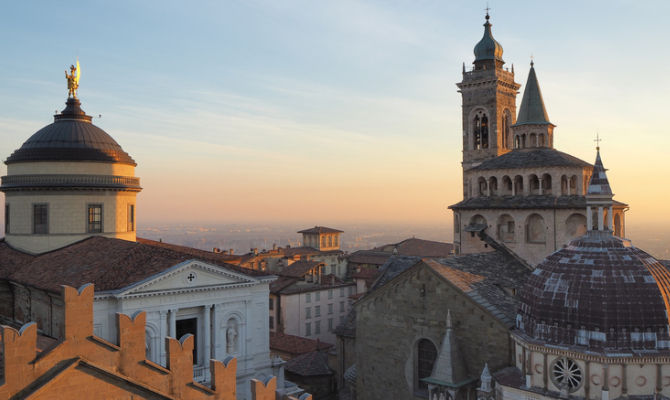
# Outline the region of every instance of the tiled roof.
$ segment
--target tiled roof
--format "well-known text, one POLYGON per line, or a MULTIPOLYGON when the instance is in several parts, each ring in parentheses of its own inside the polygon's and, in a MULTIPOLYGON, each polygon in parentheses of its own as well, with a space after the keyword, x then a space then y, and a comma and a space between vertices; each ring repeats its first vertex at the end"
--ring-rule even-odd
POLYGON ((280 276, 279 278, 274 281, 270 283, 270 292, 274 294, 278 294, 288 287, 299 281, 295 278, 285 277, 280 276))
POLYGON ((328 365, 328 356, 325 352, 319 351, 311 351, 313 352, 306 353, 296 357, 288 361, 285 366, 287 372, 302 376, 315 376, 332 375, 333 372, 328 365))
POLYGON ((6 242, 0 242, 0 277, 46 290, 59 292, 61 284, 77 287, 87 283, 94 283, 97 291, 118 290, 140 281, 185 261, 195 259, 218 265, 233 271, 253 276, 267 276, 265 272, 247 269, 226 263, 219 254, 193 249, 189 251, 182 251, 151 241, 133 242, 117 239, 94 236, 60 249, 36 256, 27 256, 9 247, 6 242))
POLYGON ((295 278, 285 277, 281 277, 276 281, 271 284, 270 289, 273 294, 278 295, 287 295, 333 289, 345 286, 352 286, 356 284, 349 282, 344 282, 332 274, 322 276, 321 284, 310 282, 305 282, 295 278), (277 284, 275 283, 281 280, 281 283, 277 284), (273 286, 274 283, 277 286, 273 286))
POLYGON ((532 61, 531 66, 524 91, 516 122, 514 126, 529 124, 538 124, 545 125, 550 124, 543 100, 540 88, 532 61))
MULTIPOLYGON (((532 195, 530 196, 505 196, 475 197, 467 199, 448 207, 451 209, 556 209, 554 208, 563 209, 586 209, 586 200, 585 196, 577 195, 556 197, 549 195, 532 195)), ((613 204, 617 206, 626 206, 626 204, 613 200, 613 204)))
POLYGON ((385 245, 374 249, 383 251, 392 252, 397 249, 397 255, 428 257, 447 257, 453 254, 453 243, 440 242, 415 238, 409 238, 397 243, 385 245))
POLYGON ((663 347, 667 350, 669 338, 667 329, 670 312, 670 272, 664 265, 642 250, 635 247, 628 241, 614 236, 609 232, 590 231, 585 235, 574 239, 565 247, 550 255, 538 265, 520 294, 521 304, 520 313, 520 330, 531 339, 562 345, 572 345, 581 334, 584 338, 584 345, 592 349, 620 349, 628 351, 633 348, 656 350, 663 347), (634 335, 636 331, 653 333, 654 338, 649 338, 647 333, 634 335))
POLYGON ((297 233, 319 234, 332 233, 342 233, 343 231, 331 228, 319 226, 315 226, 315 227, 299 231, 297 233))
POLYGON ((398 275, 421 261, 421 257, 409 256, 393 256, 379 269, 380 273, 379 276, 370 288, 368 292, 369 293, 382 286, 387 282, 394 278, 398 275))
POLYGON ((326 350, 334 346, 331 344, 295 335, 290 335, 282 333, 270 333, 270 349, 294 355, 298 355, 314 351, 315 350, 326 350))
POLYGON ((301 278, 311 270, 319 265, 323 265, 323 263, 318 261, 299 260, 299 261, 294 262, 281 270, 276 272, 277 275, 286 277, 301 278))
POLYGON ((359 250, 350 254, 347 258, 348 263, 365 264, 383 265, 386 261, 391 255, 390 252, 374 250, 359 250))
POLYGON ((208 251, 195 248, 158 241, 142 238, 138 238, 135 240, 139 243, 157 247, 161 247, 183 253, 192 255, 197 258, 203 260, 213 260, 227 263, 228 264, 238 264, 243 256, 239 255, 232 255, 208 251))
POLYGON ((465 294, 509 327, 513 328, 519 303, 514 293, 521 287, 531 274, 531 269, 503 251, 497 250, 492 252, 476 254, 470 254, 440 259, 424 259, 423 262, 445 279, 457 287, 465 294))
POLYGON ((591 164, 566 153, 561 152, 552 148, 529 148, 524 149, 515 149, 507 153, 485 161, 468 171, 478 171, 504 169, 531 168, 542 167, 591 167, 591 164))

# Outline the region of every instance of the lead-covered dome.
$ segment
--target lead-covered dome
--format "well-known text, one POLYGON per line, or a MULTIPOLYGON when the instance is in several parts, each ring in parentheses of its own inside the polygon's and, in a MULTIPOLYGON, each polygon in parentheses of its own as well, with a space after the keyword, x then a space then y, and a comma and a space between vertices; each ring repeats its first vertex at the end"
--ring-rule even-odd
POLYGON ((613 236, 610 231, 590 231, 585 235, 573 240, 564 248, 552 254, 539 264, 520 293, 521 306, 517 319, 517 327, 530 338, 551 344, 566 345, 581 345, 593 348, 610 349, 669 349, 670 345, 668 333, 670 289, 670 274, 665 266, 649 254, 631 245, 630 241, 613 236))
POLYGON ((486 17, 486 21, 484 25, 485 29, 484 35, 474 48, 475 62, 485 60, 493 60, 502 61, 503 49, 501 45, 493 38, 491 28, 492 25, 489 22, 489 16, 487 13, 486 17))
POLYGON ((104 131, 91 123, 92 118, 81 109, 79 100, 71 97, 66 101, 66 107, 61 113, 54 116, 54 122, 41 129, 34 134, 17 150, 10 155, 4 163, 8 164, 22 162, 49 161, 92 161, 107 162, 136 165, 135 161, 129 156, 113 138, 104 131))

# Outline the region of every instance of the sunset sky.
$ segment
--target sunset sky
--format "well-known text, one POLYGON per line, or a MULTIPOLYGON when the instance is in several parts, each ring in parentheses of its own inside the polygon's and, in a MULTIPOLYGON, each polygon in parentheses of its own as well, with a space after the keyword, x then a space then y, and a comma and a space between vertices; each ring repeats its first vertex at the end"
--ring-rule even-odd
MULTIPOLYGON (((462 62, 471 67, 474 46, 482 36, 486 2, 430 0, 338 1, 113 1, 87 2, 12 2, 4 4, 0 24, 0 69, 0 156, 3 160, 37 130, 53 121, 54 110, 62 110, 67 93, 64 70, 79 57, 82 70, 79 94, 83 109, 135 159, 144 190, 138 197, 138 221, 140 225, 158 222, 292 221, 320 226, 359 221, 452 223, 447 206, 461 200, 461 98, 454 83, 461 80, 462 62)), ((670 45, 665 21, 670 14, 670 2, 602 1, 533 2, 490 0, 494 37, 502 44, 507 68, 514 64, 517 82, 525 84, 532 53, 550 120, 556 124, 555 147, 592 163, 595 157, 594 136, 600 133, 603 159, 617 200, 629 203, 628 226, 670 223, 670 187, 666 179, 670 132, 666 121, 670 108, 670 45)))

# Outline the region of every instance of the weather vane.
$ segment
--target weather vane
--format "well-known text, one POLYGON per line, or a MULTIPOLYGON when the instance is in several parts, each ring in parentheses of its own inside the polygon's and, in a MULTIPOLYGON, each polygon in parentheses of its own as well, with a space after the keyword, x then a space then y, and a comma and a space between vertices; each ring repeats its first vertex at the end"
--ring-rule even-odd
POLYGON ((599 145, 602 140, 602 139, 599 138, 599 133, 597 133, 596 138, 595 140, 594 138, 594 143, 595 141, 597 145, 596 149, 599 151, 600 148, 599 145))
POLYGON ((66 69, 65 75, 67 82, 68 92, 68 96, 72 98, 77 98, 77 90, 79 85, 79 81, 81 72, 79 62, 77 58, 76 67, 73 65, 70 66, 70 72, 69 76, 66 69))

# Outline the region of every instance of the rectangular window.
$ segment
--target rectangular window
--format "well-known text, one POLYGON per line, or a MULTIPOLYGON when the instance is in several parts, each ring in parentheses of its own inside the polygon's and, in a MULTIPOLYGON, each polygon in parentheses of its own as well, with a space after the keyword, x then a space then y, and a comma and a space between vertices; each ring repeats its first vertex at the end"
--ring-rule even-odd
POLYGON ((305 325, 305 336, 307 337, 311 336, 311 324, 310 322, 306 322, 305 325))
POLYGON ((33 204, 33 234, 48 234, 48 204, 33 204))
POLYGON ((353 295, 354 291, 354 287, 352 286, 350 286, 348 290, 348 294, 351 295, 353 295))
POLYGON ((344 301, 340 301, 340 312, 344 312, 345 310, 345 303, 344 301))
POLYGON ((315 317, 320 317, 320 305, 319 307, 318 305, 314 307, 315 309, 315 317))
POLYGON ((305 310, 305 318, 311 318, 311 309, 310 307, 306 307, 305 310))
POLYGON ((135 206, 134 204, 130 204, 129 206, 128 204, 127 225, 127 231, 131 232, 136 230, 135 229, 135 206))
POLYGON ((333 289, 329 289, 328 292, 328 299, 332 299, 333 297, 333 289))
POLYGON ((340 289, 340 297, 344 297, 345 295, 345 289, 346 288, 342 287, 340 289))
POLYGON ((5 207, 5 234, 6 234, 10 233, 9 229, 10 223, 10 208, 9 204, 6 204, 5 207))
POLYGON ((311 303, 311 293, 306 293, 305 296, 306 303, 311 303))
POLYGON ((103 231, 102 226, 102 204, 94 204, 88 205, 87 222, 87 233, 100 233, 103 231))
POLYGON ((315 293, 315 301, 320 301, 320 292, 318 291, 316 292, 315 293))
POLYGON ((271 298, 269 300, 269 310, 273 310, 274 308, 274 300, 275 299, 271 298))
POLYGON ((318 321, 315 321, 315 333, 316 335, 320 334, 320 320, 316 320, 318 321))
POLYGON ((344 321, 344 316, 340 316, 339 318, 339 322, 341 325, 344 321))
POLYGON ((328 314, 333 314, 333 304, 331 303, 332 304, 328 304, 328 314))
POLYGON ((329 318, 328 321, 328 331, 331 332, 333 331, 333 318, 329 318))
POLYGON ((274 318, 275 317, 271 316, 269 318, 269 327, 270 329, 274 329, 274 318))

